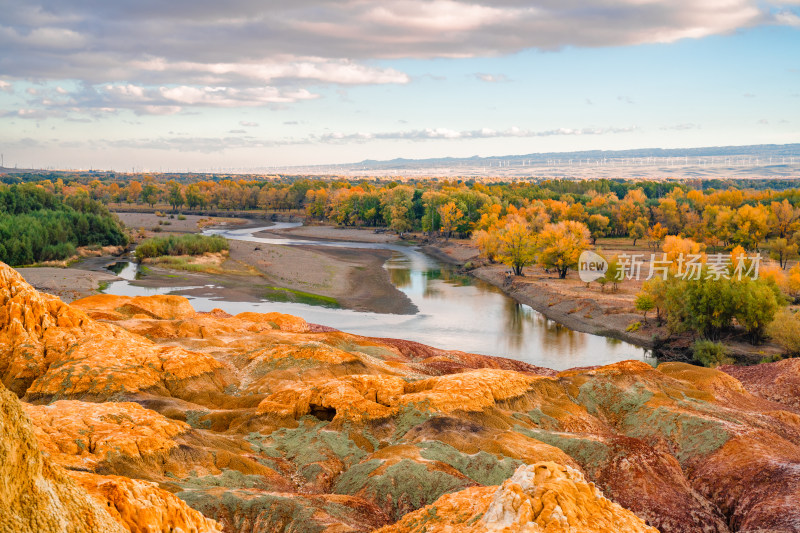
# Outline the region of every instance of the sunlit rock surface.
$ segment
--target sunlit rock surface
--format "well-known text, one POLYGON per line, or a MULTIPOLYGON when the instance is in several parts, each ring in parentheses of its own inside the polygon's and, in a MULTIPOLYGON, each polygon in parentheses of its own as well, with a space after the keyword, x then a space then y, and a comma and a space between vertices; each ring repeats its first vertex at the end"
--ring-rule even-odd
MULTIPOLYGON (((603 367, 557 372, 516 361, 434 348, 407 341, 361 337, 306 324, 304 320, 279 313, 196 313, 184 298, 169 296, 138 298, 98 295, 67 305, 28 286, 13 270, 0 264, 0 378, 21 400, 35 427, 27 430, 50 462, 64 466, 79 483, 68 486, 110 510, 96 515, 128 530, 135 524, 143 531, 180 531, 191 523, 200 531, 219 527, 228 532, 273 531, 369 531, 383 527, 401 531, 645 531, 713 533, 800 530, 800 397, 797 360, 721 371, 674 363, 654 367, 632 360, 603 367)), ((35 494, 36 481, 16 490, 35 494)))
POLYGON ((521 466, 499 487, 479 487, 444 495, 431 505, 407 515, 396 524, 380 529, 381 533, 398 533, 423 530, 431 533, 480 532, 534 533, 586 533, 604 531, 619 533, 657 533, 656 529, 647 525, 633 513, 606 499, 594 485, 586 482, 583 475, 576 469, 550 462, 540 462, 521 466))

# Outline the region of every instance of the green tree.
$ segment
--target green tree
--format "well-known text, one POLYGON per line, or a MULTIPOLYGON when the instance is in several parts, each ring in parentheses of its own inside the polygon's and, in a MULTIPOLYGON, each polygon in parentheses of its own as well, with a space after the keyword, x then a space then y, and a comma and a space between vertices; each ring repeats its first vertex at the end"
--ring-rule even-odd
POLYGON ((158 199, 158 188, 151 182, 149 182, 144 185, 142 189, 141 196, 142 201, 149 205, 150 207, 154 206, 158 199))
POLYGON ((773 321, 777 311, 783 303, 783 299, 777 286, 767 281, 746 278, 733 284, 737 286, 739 297, 735 314, 736 321, 747 331, 751 344, 755 345, 760 343, 763 339, 767 326, 773 321))
POLYGON ((643 318, 646 324, 647 320, 647 313, 655 308, 655 302, 652 296, 646 293, 641 293, 636 296, 635 305, 636 309, 643 312, 643 318))
POLYGON ((184 204, 185 200, 182 190, 181 185, 172 179, 168 184, 168 200, 174 212, 175 211, 184 204))
POLYGON ((609 218, 603 215, 598 214, 594 214, 589 217, 587 226, 591 237, 591 243, 595 245, 597 238, 605 236, 607 234, 609 227, 609 218))
POLYGON ((201 192, 199 188, 196 184, 190 184, 186 189, 185 193, 185 197, 186 203, 189 209, 193 209, 199 206, 203 206, 205 202, 205 199, 201 192))

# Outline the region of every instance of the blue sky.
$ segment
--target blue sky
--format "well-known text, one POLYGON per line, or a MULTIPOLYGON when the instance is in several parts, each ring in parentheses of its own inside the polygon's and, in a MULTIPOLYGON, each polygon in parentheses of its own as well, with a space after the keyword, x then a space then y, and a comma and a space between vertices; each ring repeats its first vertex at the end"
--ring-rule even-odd
POLYGON ((155 1, 106 3, 98 1, 2 5, 12 20, 0 23, 0 147, 7 166, 163 170, 238 168, 337 163, 376 159, 515 154, 531 152, 800 142, 800 5, 797 1, 774 4, 741 0, 697 2, 590 1, 578 3, 487 1, 480 4, 452 0, 346 1, 334 3, 303 0, 290 7, 246 0, 221 3, 177 1, 166 8, 155 1))

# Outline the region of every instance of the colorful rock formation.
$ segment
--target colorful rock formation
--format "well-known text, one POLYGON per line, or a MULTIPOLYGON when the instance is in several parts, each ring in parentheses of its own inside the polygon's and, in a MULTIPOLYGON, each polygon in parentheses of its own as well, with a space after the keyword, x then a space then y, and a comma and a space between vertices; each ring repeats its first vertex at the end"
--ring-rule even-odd
POLYGON ((395 533, 421 530, 431 533, 457 533, 482 532, 531 533, 555 531, 568 531, 572 533, 587 533, 611 530, 616 533, 658 533, 655 528, 648 526, 631 512, 605 498, 593 484, 586 482, 583 475, 576 469, 550 462, 519 466, 514 474, 499 487, 479 487, 444 495, 431 505, 407 515, 395 524, 381 529, 379 533, 395 533))
MULTIPOLYGON (((81 495, 80 512, 130 530, 214 531, 216 519, 226 533, 274 530, 311 531, 513 531, 654 531, 682 533, 798 531, 800 513, 800 391, 797 386, 800 369, 793 360, 747 368, 707 369, 673 362, 655 368, 638 361, 559 372, 510 360, 443 350, 401 340, 366 338, 306 324, 302 319, 276 313, 196 313, 185 298, 94 296, 68 306, 29 287, 13 270, 0 264, 0 378, 21 400, 36 429, 17 423, 10 432, 28 431, 29 451, 43 465, 62 464, 67 492, 81 495)), ((38 497, 35 467, 8 502, 38 497)), ((23 460, 19 452, 8 451, 8 465, 23 460)))

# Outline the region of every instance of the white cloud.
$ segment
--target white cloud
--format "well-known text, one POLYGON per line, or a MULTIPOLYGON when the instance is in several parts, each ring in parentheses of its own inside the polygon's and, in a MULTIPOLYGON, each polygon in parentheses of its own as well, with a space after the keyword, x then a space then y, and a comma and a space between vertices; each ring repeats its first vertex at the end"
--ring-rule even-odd
POLYGON ((455 130, 447 128, 434 128, 389 132, 357 132, 353 133, 335 132, 312 135, 305 137, 277 139, 263 139, 241 134, 244 130, 232 130, 228 132, 233 135, 219 138, 178 136, 142 139, 125 139, 101 142, 103 146, 114 148, 152 149, 157 150, 207 153, 246 148, 267 148, 284 146, 326 144, 363 143, 378 141, 430 141, 517 137, 523 138, 617 134, 636 131, 637 127, 583 128, 579 129, 565 128, 537 131, 512 127, 504 130, 485 128, 474 130, 455 130))
POLYGON ((508 77, 503 74, 499 74, 495 75, 483 73, 475 74, 476 78, 482 81, 489 83, 496 83, 505 82, 509 81, 508 77))
POLYGON ((85 85, 71 92, 59 86, 54 89, 28 90, 29 94, 35 97, 29 101, 29 105, 40 113, 16 114, 21 117, 41 119, 56 116, 80 114, 89 114, 93 115, 115 113, 122 109, 129 109, 140 115, 170 115, 195 107, 254 107, 292 103, 316 98, 319 96, 304 89, 281 89, 274 87, 249 88, 177 86, 147 87, 128 83, 130 84, 105 84, 101 86, 91 86, 85 85))
POLYGON ((384 69, 369 67, 344 59, 329 59, 318 57, 297 58, 293 57, 284 57, 253 62, 249 61, 237 63, 207 63, 184 61, 172 62, 162 57, 130 62, 130 67, 149 74, 160 73, 167 75, 162 77, 175 77, 179 72, 183 80, 187 74, 192 79, 204 81, 217 81, 235 79, 263 82, 273 82, 277 80, 307 80, 317 82, 347 85, 369 84, 404 83, 409 81, 408 75, 393 69, 384 69))
MULTIPOLYGON (((583 1, 521 0, 302 0, 298 2, 266 2, 255 0, 177 0, 171 3, 91 0, 33 0, 6 7, 0 27, 0 70, 7 79, 29 79, 43 82, 73 80, 83 85, 77 90, 55 89, 46 100, 27 102, 42 109, 83 110, 130 108, 139 113, 172 113, 198 106, 231 106, 285 105, 318 97, 320 84, 341 86, 410 83, 408 74, 379 64, 380 59, 495 56, 530 49, 553 50, 565 47, 600 47, 672 42, 679 39, 731 33, 741 28, 767 24, 798 25, 797 0, 587 0, 583 1)), ((507 81, 502 74, 478 73, 478 79, 488 82, 507 81)))
POLYGON ((663 131, 673 130, 678 131, 684 131, 694 129, 698 129, 701 127, 697 124, 693 123, 681 123, 676 125, 666 126, 659 128, 663 131))
POLYGON ((561 128, 549 130, 531 130, 514 127, 503 130, 498 130, 490 128, 483 128, 476 130, 456 130, 445 128, 428 128, 424 129, 389 132, 366 133, 362 132, 350 133, 334 132, 313 136, 307 139, 311 142, 333 143, 356 142, 363 142, 379 140, 409 140, 413 141, 444 140, 480 139, 493 138, 517 138, 563 136, 598 135, 630 132, 635 131, 636 127, 587 128, 561 128))
POLYGON ((596 0, 557 2, 550 0, 411 0, 263 2, 254 0, 157 2, 50 0, 34 0, 6 9, 0 28, 0 71, 10 76, 52 79, 81 79, 94 83, 123 80, 144 84, 148 75, 161 74, 157 83, 176 84, 185 73, 209 76, 206 85, 237 85, 229 81, 235 78, 268 81, 284 78, 343 84, 408 82, 406 74, 369 65, 371 59, 485 56, 511 53, 530 48, 549 50, 570 46, 615 46, 665 42, 729 33, 741 28, 764 24, 798 25, 795 1, 729 0, 596 0))

